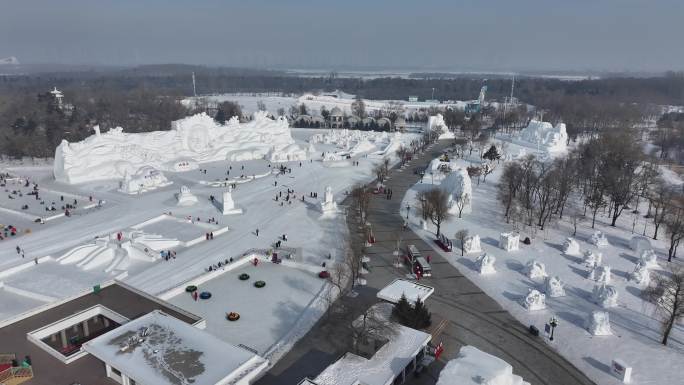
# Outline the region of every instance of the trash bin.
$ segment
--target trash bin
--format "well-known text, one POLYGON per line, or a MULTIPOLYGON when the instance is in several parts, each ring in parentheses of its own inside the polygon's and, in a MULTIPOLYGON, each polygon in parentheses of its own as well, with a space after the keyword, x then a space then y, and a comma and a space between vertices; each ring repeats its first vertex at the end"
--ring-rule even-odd
POLYGON ((539 329, 533 325, 530 325, 529 328, 530 335, 531 334, 535 336, 539 336, 539 329))

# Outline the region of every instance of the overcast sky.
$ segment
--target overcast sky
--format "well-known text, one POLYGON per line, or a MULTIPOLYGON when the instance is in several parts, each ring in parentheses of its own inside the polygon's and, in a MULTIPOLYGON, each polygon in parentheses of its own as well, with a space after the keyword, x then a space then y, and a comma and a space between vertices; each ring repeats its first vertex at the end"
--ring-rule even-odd
POLYGON ((337 69, 353 67, 387 67, 411 69, 491 70, 509 71, 528 70, 561 70, 656 71, 684 69, 684 0, 336 0, 17 0, 0 0, 0 58, 13 55, 25 63, 110 64, 184 63, 213 65, 337 69))

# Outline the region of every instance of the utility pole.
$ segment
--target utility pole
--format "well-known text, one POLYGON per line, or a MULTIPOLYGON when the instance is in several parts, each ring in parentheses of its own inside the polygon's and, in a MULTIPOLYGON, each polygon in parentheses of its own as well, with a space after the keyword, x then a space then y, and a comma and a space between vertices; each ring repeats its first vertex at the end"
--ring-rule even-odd
POLYGON ((193 70, 192 75, 193 90, 193 94, 195 97, 197 96, 196 89, 195 74, 193 70))

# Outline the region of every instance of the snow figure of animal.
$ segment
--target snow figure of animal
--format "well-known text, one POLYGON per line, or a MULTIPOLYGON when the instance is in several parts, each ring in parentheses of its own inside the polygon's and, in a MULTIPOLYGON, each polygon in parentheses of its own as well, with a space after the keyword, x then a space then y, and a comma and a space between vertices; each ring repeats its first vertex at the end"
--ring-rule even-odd
POLYGON ((507 251, 514 251, 519 250, 519 233, 500 233, 499 247, 507 251))
POLYGON ((649 269, 658 268, 659 266, 657 259, 657 255, 655 251, 651 249, 645 249, 647 250, 643 250, 640 257, 640 261, 649 269))
POLYGON ((570 237, 568 237, 565 241, 563 245, 563 252, 565 255, 574 256, 579 256, 580 254, 580 247, 578 243, 574 238, 570 237))
POLYGON ((608 308, 617 306, 618 293, 617 289, 613 286, 604 283, 595 285, 592 291, 592 301, 598 305, 604 308, 608 308))
POLYGON ((523 271, 526 276, 531 279, 542 279, 548 276, 546 272, 544 264, 538 261, 534 260, 530 260, 526 265, 523 271))
POLYGON ((490 255, 485 253, 476 258, 476 264, 481 275, 493 274, 497 272, 496 271, 494 265, 495 265, 496 257, 490 255))
POLYGON ((585 252, 584 256, 584 260, 583 262, 586 267, 593 268, 602 264, 602 253, 589 250, 585 252))
POLYGON ((604 247, 609 246, 609 242, 605 236, 601 231, 597 230, 592 235, 589 240, 589 242, 597 247, 604 247))
POLYGON ((552 298, 558 297, 562 297, 566 295, 564 288, 564 284, 561 279, 557 275, 552 277, 547 277, 545 281, 545 287, 544 285, 546 295, 552 298))
POLYGON ((588 278, 595 281, 599 283, 607 284, 611 282, 612 277, 611 270, 611 266, 604 266, 600 265, 596 266, 590 270, 588 278))
POLYGON ((630 275, 630 280, 641 286, 647 286, 650 282, 650 271, 646 264, 642 261, 639 261, 635 266, 634 271, 630 275))
POLYGON ((472 207, 472 187, 470 178, 466 170, 462 168, 457 168, 446 176, 442 181, 439 187, 448 194, 448 202, 449 212, 454 215, 458 215, 464 213, 471 213, 472 207))
POLYGON ((529 311, 542 310, 546 308, 546 304, 545 300, 546 296, 535 289, 530 289, 527 295, 523 298, 522 305, 529 311))
POLYGON ((480 239, 479 235, 475 234, 473 235, 467 236, 464 241, 463 247, 465 253, 471 253, 482 252, 481 248, 480 239))
POLYGON ((589 313, 585 325, 587 331, 591 334, 597 336, 609 336, 613 334, 610 325, 609 317, 609 313, 604 311, 594 311, 589 313))

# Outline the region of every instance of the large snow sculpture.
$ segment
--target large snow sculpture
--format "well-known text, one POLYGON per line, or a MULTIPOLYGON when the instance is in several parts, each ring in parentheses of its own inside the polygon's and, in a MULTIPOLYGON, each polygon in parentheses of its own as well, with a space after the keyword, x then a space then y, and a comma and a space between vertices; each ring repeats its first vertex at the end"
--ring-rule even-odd
POLYGON ((321 209, 324 214, 329 214, 337 212, 337 205, 333 198, 332 188, 329 186, 325 187, 324 200, 321 204, 321 209))
POLYGON ((642 260, 635 265, 634 271, 630 274, 630 280, 635 282, 637 285, 646 286, 650 283, 650 271, 647 266, 642 260))
POLYGON ((143 133, 124 133, 120 126, 99 135, 93 135, 80 142, 69 143, 64 139, 55 151, 54 176, 59 181, 72 184, 99 180, 123 178, 126 173, 135 174, 142 166, 150 166, 163 171, 183 170, 194 167, 199 163, 224 160, 239 161, 266 158, 272 161, 293 160, 304 160, 307 152, 299 148, 295 143, 286 119, 282 117, 275 120, 270 119, 264 111, 255 112, 253 121, 241 123, 234 117, 224 125, 217 124, 212 118, 203 113, 172 122, 172 130, 143 133))
POLYGON ((593 268, 602 264, 602 253, 589 250, 587 250, 584 254, 584 264, 586 267, 593 268))
POLYGON ((457 358, 449 361, 439 374, 439 379, 436 385, 469 385, 473 384, 488 385, 531 385, 517 375, 513 374, 513 370, 511 365, 501 359, 470 346, 463 346, 460 350, 457 358))
POLYGON ((563 245, 563 252, 565 255, 574 256, 579 256, 580 254, 580 247, 578 243, 574 238, 570 237, 565 240, 565 241, 563 245))
POLYGON ((529 278, 534 280, 535 279, 544 279, 547 275, 544 264, 538 261, 534 260, 530 260, 523 269, 523 273, 529 278))
POLYGON ((590 243, 598 247, 605 247, 609 245, 609 243, 606 237, 605 236, 601 231, 597 230, 592 235, 589 240, 590 243))
POLYGON ((520 132, 520 139, 550 154, 557 154, 565 152, 567 148, 568 135, 567 135, 565 123, 560 123, 555 126, 548 122, 542 122, 535 120, 531 120, 527 127, 520 132))
POLYGON ((472 197, 472 189, 470 177, 465 169, 461 168, 457 168, 446 176, 442 181, 439 187, 448 194, 448 200, 449 212, 455 215, 459 215, 462 213, 471 213, 472 197))
POLYGON ((437 115, 428 117, 428 131, 434 131, 439 135, 438 139, 454 139, 454 133, 449 130, 446 124, 442 115, 437 113, 437 115))
POLYGON ((652 248, 651 245, 650 241, 647 237, 641 236, 635 236, 630 239, 630 249, 636 252, 636 255, 640 255, 643 251, 644 250, 648 250, 652 248))
POLYGON ((192 194, 187 186, 183 185, 180 189, 179 193, 176 193, 177 203, 178 206, 190 206, 195 204, 198 202, 198 198, 193 194, 192 194))
POLYGON ((232 197, 232 188, 229 187, 227 191, 223 192, 221 202, 221 211, 223 215, 242 214, 242 209, 236 207, 232 197))
POLYGON ((507 251, 512 251, 519 250, 519 233, 500 233, 499 247, 507 251))
POLYGON ((472 253, 481 252, 481 246, 480 239, 479 235, 475 234, 466 237, 463 244, 463 251, 466 253, 472 253))
POLYGON ((660 267, 659 266, 657 259, 657 255, 655 251, 651 249, 646 249, 641 253, 640 260, 647 268, 651 269, 656 268, 660 267))
POLYGON ((600 306, 604 308, 608 308, 612 307, 617 306, 618 291, 615 287, 610 285, 604 284, 599 284, 594 286, 592 293, 592 301, 600 306))
POLYGON ((130 194, 136 194, 152 190, 172 184, 164 175, 162 172, 150 166, 143 166, 138 169, 132 174, 124 172, 123 180, 119 182, 119 191, 130 194))
POLYGON ((590 270, 588 278, 591 280, 597 281, 599 283, 607 284, 611 282, 612 277, 611 270, 611 266, 603 266, 599 265, 594 267, 590 270))
POLYGON ((547 277, 545 281, 544 290, 547 296, 552 297, 550 298, 562 297, 566 295, 564 288, 564 284, 558 275, 551 277, 547 277))
POLYGON ((523 298, 522 305, 524 307, 529 311, 542 310, 546 308, 545 298, 546 296, 535 289, 530 289, 527 295, 523 298))
POLYGON ((586 327, 587 331, 593 335, 598 336, 609 336, 613 334, 610 325, 609 316, 609 312, 599 311, 594 311, 589 313, 586 322, 586 327))
POLYGON ((478 268, 479 273, 483 275, 492 274, 496 273, 495 267, 494 267, 496 259, 495 257, 485 253, 476 258, 476 265, 478 268))

